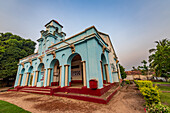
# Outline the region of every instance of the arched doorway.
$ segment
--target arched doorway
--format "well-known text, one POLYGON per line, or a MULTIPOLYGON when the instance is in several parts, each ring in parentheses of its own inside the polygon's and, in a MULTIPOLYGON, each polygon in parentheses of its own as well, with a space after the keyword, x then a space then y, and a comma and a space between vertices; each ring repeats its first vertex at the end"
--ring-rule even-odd
POLYGON ((37 86, 41 87, 42 86, 43 86, 44 81, 45 77, 44 79, 45 71, 44 72, 45 67, 43 63, 40 63, 38 67, 38 73, 39 71, 38 75, 37 86))
POLYGON ((108 82, 107 78, 107 74, 106 70, 107 72, 105 65, 107 64, 106 59, 104 54, 102 54, 101 57, 101 73, 103 81, 103 84, 106 84, 108 82))
POLYGON ((51 62, 50 67, 52 69, 51 72, 51 81, 50 79, 51 83, 51 86, 58 86, 60 81, 60 67, 59 60, 55 59, 51 62))
POLYGON ((19 78, 19 82, 18 80, 19 84, 18 82, 19 86, 23 86, 23 77, 25 72, 25 68, 24 67, 21 71, 20 77, 19 78))
POLYGON ((82 61, 81 63, 82 59, 81 56, 78 54, 74 54, 70 60, 71 62, 70 63, 71 65, 69 69, 69 77, 70 81, 69 79, 70 83, 69 81, 70 86, 83 87, 83 74, 82 61))
POLYGON ((33 66, 30 66, 28 70, 29 73, 28 84, 26 85, 31 86, 32 86, 33 80, 33 74, 34 76, 33 70, 33 66))

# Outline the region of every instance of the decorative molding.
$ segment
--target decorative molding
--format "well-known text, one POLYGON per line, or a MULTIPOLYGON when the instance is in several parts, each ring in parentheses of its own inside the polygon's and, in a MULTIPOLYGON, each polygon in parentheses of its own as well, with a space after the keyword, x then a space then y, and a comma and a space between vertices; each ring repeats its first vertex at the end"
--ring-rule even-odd
POLYGON ((85 63, 87 61, 81 61, 81 63, 85 63))
POLYGON ((23 67, 24 69, 24 62, 21 63, 21 64, 23 67))
POLYGON ((75 53, 75 48, 74 44, 71 44, 70 46, 72 53, 75 53))
POLYGON ((32 66, 32 60, 31 59, 29 60, 30 66, 32 66))
POLYGON ((106 51, 106 46, 104 45, 103 44, 102 51, 104 55, 105 49, 106 51))
POLYGON ((37 58, 40 60, 40 63, 44 62, 43 61, 43 56, 45 55, 41 55, 41 56, 37 58))
POLYGON ((56 55, 55 51, 52 51, 51 54, 53 55, 53 59, 57 58, 56 57, 56 55))
POLYGON ((116 60, 116 64, 117 63, 120 61, 116 60))
POLYGON ((41 61, 39 62, 42 63, 42 59, 43 60, 41 56, 37 58, 41 61))

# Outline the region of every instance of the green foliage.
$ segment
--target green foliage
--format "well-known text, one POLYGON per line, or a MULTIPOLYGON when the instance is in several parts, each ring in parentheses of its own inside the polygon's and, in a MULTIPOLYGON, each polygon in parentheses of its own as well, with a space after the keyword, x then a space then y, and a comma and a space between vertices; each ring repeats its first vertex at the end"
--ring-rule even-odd
POLYGON ((134 82, 136 85, 137 87, 137 80, 134 80, 134 82))
POLYGON ((156 104, 152 104, 151 106, 146 106, 146 109, 148 113, 169 113, 170 111, 169 107, 165 105, 163 105, 160 103, 156 104))
POLYGON ((141 86, 140 91, 144 97, 145 101, 146 101, 146 105, 150 105, 149 106, 153 104, 157 104, 161 101, 160 100, 159 90, 157 86, 153 87, 142 87, 141 86))
POLYGON ((120 71, 122 79, 126 78, 127 74, 125 72, 125 68, 121 65, 119 63, 120 71))
POLYGON ((156 45, 157 43, 156 48, 152 49, 149 50, 150 53, 154 53, 149 56, 150 67, 154 69, 155 73, 155 76, 159 76, 164 77, 168 79, 170 76, 170 62, 169 64, 170 60, 170 41, 167 39, 162 39, 164 40, 155 41, 156 45))
POLYGON ((0 100, 0 113, 30 113, 30 112, 23 109, 17 106, 7 102, 0 100))
POLYGON ((126 85, 127 84, 130 84, 130 81, 129 80, 125 80, 126 85))
POLYGON ((151 104, 156 103, 160 102, 160 99, 159 90, 157 86, 153 87, 153 83, 150 81, 148 81, 144 80, 146 81, 140 80, 134 82, 137 84, 137 85, 140 91, 144 97, 145 101, 146 101, 146 105, 153 105, 151 104))
POLYGON ((144 60, 141 62, 143 65, 144 66, 140 66, 141 70, 141 72, 143 75, 147 75, 148 70, 148 66, 146 66, 147 62, 144 60))
POLYGON ((11 33, 0 33, 0 78, 6 78, 10 76, 16 77, 15 76, 17 72, 17 64, 19 63, 19 59, 20 59, 34 53, 36 43, 32 41, 29 39, 24 39, 19 36, 15 35, 14 35, 11 33))
POLYGON ((137 86, 139 89, 145 87, 149 87, 149 88, 153 87, 153 83, 151 81, 143 80, 137 80, 139 81, 135 81, 137 85, 137 86))
POLYGON ((133 65, 132 70, 133 71, 137 71, 137 70, 133 65))
POLYGON ((163 96, 164 97, 161 96, 161 99, 160 101, 160 94, 161 95, 162 95, 162 93, 160 93, 159 89, 156 84, 154 88, 153 85, 154 84, 150 81, 134 80, 134 83, 139 87, 140 91, 144 97, 144 98, 146 102, 146 109, 148 113, 169 113, 170 111, 169 107, 165 105, 163 105, 161 104, 162 98, 163 98, 165 97, 163 96))

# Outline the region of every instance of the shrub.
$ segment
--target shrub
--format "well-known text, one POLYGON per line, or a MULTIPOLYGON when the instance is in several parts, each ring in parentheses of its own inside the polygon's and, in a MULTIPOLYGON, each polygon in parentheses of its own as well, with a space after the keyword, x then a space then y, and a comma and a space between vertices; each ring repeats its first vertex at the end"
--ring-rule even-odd
POLYGON ((157 86, 153 87, 144 87, 140 88, 140 91, 144 97, 145 101, 146 101, 146 105, 150 105, 149 106, 153 104, 157 104, 161 101, 160 100, 159 90, 157 86))
POLYGON ((165 105, 163 105, 160 103, 156 104, 152 104, 151 106, 146 106, 146 111, 149 113, 169 113, 170 111, 169 107, 165 105))
POLYGON ((137 84, 137 80, 134 80, 134 83, 137 84))
POLYGON ((170 113, 170 108, 168 106, 164 105, 163 106, 160 102, 160 94, 159 90, 157 86, 153 87, 153 83, 151 81, 147 81, 137 80, 139 81, 134 80, 134 82, 137 86, 144 97, 144 98, 146 102, 146 111, 149 113, 170 113))
POLYGON ((153 83, 150 81, 144 80, 146 81, 140 80, 139 79, 136 83, 138 88, 141 89, 139 88, 145 87, 149 87, 149 88, 153 87, 153 83))
POLYGON ((129 80, 125 80, 126 85, 127 84, 130 84, 130 81, 129 80))

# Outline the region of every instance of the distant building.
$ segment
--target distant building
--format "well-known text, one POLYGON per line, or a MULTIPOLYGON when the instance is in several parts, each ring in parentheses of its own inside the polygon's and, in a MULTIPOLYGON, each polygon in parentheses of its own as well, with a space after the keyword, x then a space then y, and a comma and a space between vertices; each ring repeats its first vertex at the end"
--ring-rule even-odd
POLYGON ((138 71, 126 71, 124 72, 128 75, 142 75, 141 71, 137 70, 138 71))
POLYGON ((115 52, 110 39, 109 35, 98 31, 94 26, 90 27, 79 33, 66 39, 65 40, 66 34, 62 30, 63 26, 56 21, 52 20, 45 25, 46 29, 41 31, 41 37, 37 40, 39 44, 38 47, 38 52, 24 58, 19 61, 17 74, 15 83, 15 87, 18 86, 28 86, 41 87, 58 86, 63 87, 76 85, 81 87, 90 88, 89 81, 92 80, 96 80, 98 85, 97 89, 103 88, 104 84, 118 82, 121 78, 119 67, 119 63, 115 52))
POLYGON ((135 70, 137 71, 125 71, 126 75, 127 73, 127 78, 126 76, 125 80, 129 80, 140 79, 144 80, 149 79, 151 79, 154 73, 155 72, 150 72, 146 75, 142 75, 141 71, 139 70, 135 70))

